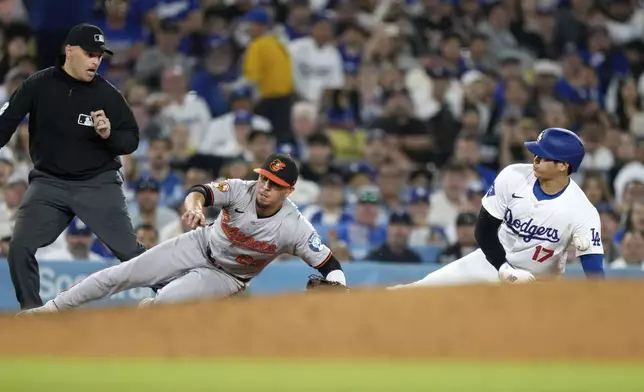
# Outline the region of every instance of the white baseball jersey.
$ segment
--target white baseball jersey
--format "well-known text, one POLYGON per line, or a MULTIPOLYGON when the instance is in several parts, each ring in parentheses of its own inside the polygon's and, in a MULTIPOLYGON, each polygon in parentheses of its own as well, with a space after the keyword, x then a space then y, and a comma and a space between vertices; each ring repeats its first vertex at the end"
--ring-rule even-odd
POLYGON ((259 218, 256 212, 255 181, 245 181, 237 179, 230 179, 222 182, 212 183, 205 185, 210 194, 215 206, 222 209, 217 219, 208 229, 208 243, 212 258, 228 272, 240 278, 251 278, 257 275, 278 256, 285 253, 299 257, 313 268, 319 268, 330 259, 331 250, 322 242, 321 238, 307 219, 303 217, 295 205, 288 198, 281 209, 271 217, 259 218))
POLYGON ((575 252, 577 257, 587 254, 603 254, 599 213, 591 203, 578 185, 572 179, 566 188, 557 195, 548 196, 543 193, 538 184, 531 164, 515 164, 507 167, 501 171, 483 199, 482 204, 491 215, 503 221, 498 233, 499 239, 506 253, 506 260, 513 266, 527 270, 536 275, 543 274, 559 274, 564 273, 568 246, 574 236, 585 237, 589 240, 590 246, 587 250, 575 252))

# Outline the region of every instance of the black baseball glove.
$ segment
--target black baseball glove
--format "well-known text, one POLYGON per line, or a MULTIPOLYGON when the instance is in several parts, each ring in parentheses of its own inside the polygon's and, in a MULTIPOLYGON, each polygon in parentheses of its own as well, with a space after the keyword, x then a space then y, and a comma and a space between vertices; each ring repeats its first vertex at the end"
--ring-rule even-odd
POLYGON ((347 291, 350 289, 344 285, 340 283, 328 280, 319 275, 311 274, 309 278, 306 286, 307 290, 332 290, 347 291))

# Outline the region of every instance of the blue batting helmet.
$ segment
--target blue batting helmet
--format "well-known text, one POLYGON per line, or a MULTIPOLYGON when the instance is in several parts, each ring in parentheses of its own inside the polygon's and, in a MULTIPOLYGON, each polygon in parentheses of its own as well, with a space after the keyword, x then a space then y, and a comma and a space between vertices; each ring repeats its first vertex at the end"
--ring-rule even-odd
POLYGON ((584 145, 581 139, 574 133, 569 130, 561 128, 549 128, 542 131, 536 141, 525 142, 526 147, 533 155, 547 159, 569 163, 573 173, 577 171, 584 157, 585 153, 584 145))

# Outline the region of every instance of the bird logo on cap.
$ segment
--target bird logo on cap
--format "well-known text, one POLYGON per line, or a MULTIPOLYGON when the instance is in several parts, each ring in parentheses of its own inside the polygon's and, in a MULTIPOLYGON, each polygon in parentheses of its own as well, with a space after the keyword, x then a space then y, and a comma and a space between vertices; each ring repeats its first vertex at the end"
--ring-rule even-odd
POLYGON ((286 164, 281 161, 282 160, 276 159, 272 161, 269 167, 270 167, 271 171, 276 172, 277 172, 281 170, 286 167, 286 164))
POLYGON ((537 141, 541 141, 544 135, 544 132, 546 131, 542 131, 537 138, 537 141))

